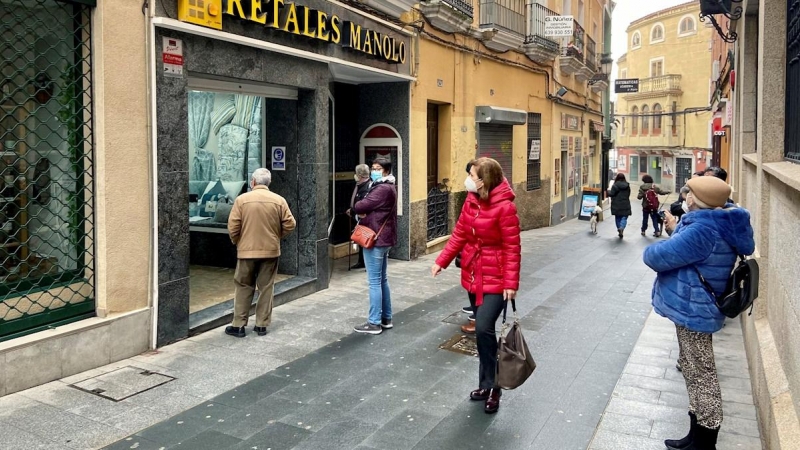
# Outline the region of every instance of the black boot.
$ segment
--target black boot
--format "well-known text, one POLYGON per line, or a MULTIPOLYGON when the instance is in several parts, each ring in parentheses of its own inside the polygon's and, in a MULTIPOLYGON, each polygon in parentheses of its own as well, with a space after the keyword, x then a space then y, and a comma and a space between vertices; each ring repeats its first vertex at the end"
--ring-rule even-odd
POLYGON ((697 426, 697 417, 693 412, 689 412, 690 420, 690 430, 687 436, 679 440, 670 440, 672 439, 665 440, 665 444, 668 450, 684 450, 692 444, 694 433, 697 426))
POLYGON ((719 432, 719 428, 711 429, 703 427, 698 424, 695 429, 693 441, 685 450, 716 450, 716 444, 719 432))

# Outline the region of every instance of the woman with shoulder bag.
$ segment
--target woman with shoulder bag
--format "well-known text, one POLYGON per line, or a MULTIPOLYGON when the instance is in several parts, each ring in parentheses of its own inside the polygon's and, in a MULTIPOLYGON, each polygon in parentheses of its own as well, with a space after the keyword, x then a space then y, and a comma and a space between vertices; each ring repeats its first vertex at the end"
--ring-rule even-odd
MULTIPOLYGON (((355 169, 355 173, 354 177, 356 182, 351 199, 350 208, 345 212, 349 217, 353 218, 351 208, 358 202, 364 199, 372 186, 372 182, 369 165, 364 164, 358 164, 355 169)), ((358 256, 358 260, 356 264, 349 268, 352 270, 365 268, 363 248, 359 248, 358 256)), ((358 216, 355 216, 356 221, 359 220, 358 216)))
POLYGON ((614 183, 608 194, 611 199, 611 214, 615 216, 615 220, 619 238, 623 238, 624 230, 626 227, 628 218, 632 213, 630 199, 631 191, 629 183, 627 182, 623 173, 617 173, 614 183))
POLYGON ((521 254, 520 225, 516 207, 514 203, 515 195, 498 162, 490 158, 480 158, 473 161, 465 185, 468 192, 461 214, 449 241, 431 268, 431 273, 435 277, 455 259, 456 255, 461 254, 461 281, 475 307, 477 348, 479 355, 479 386, 469 394, 473 401, 485 401, 484 411, 488 414, 498 412, 502 390, 495 383, 496 377, 498 344, 495 332, 495 324, 508 300, 514 299, 519 286, 521 254))
POLYGON ((387 277, 388 255, 389 251, 397 242, 397 218, 395 177, 391 174, 392 163, 384 158, 378 158, 372 164, 371 180, 373 184, 363 200, 356 202, 351 209, 351 213, 362 216, 358 224, 377 232, 377 237, 373 248, 363 248, 369 286, 370 307, 368 320, 364 324, 354 327, 354 332, 370 334, 380 334, 383 330, 393 328, 392 319, 391 296, 387 277))
POLYGON ((682 369, 689 397, 690 431, 683 439, 665 441, 666 447, 673 450, 715 450, 717 438, 723 417, 721 392, 716 370, 711 336, 722 328, 725 317, 717 306, 714 294, 704 287, 701 275, 715 292, 723 292, 738 255, 748 255, 753 253, 755 245, 748 211, 726 203, 732 189, 725 182, 713 177, 697 177, 686 183, 689 191, 686 195, 687 210, 669 240, 647 247, 644 252, 643 261, 658 274, 653 289, 653 306, 656 313, 669 319, 675 324, 679 347, 679 363, 682 369))

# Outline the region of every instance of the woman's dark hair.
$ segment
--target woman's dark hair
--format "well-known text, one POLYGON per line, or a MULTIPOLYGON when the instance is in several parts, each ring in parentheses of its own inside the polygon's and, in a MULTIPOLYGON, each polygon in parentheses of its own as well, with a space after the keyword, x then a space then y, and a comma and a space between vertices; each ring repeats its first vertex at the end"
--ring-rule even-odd
POLYGON ((652 177, 648 174, 649 175, 644 175, 642 178, 642 182, 645 183, 653 183, 654 181, 652 177))
POLYGON ((502 183, 504 179, 504 176, 502 168, 498 162, 494 159, 486 157, 482 157, 471 161, 471 165, 475 166, 477 177, 483 181, 483 187, 477 192, 482 200, 487 200, 491 191, 502 183))
POLYGON ((376 164, 381 166, 383 170, 387 173, 391 173, 392 171, 392 164, 388 159, 381 157, 379 157, 374 160, 372 164, 376 164))
POLYGON ((617 182, 622 181, 626 181, 625 175, 622 173, 618 173, 615 178, 616 183, 617 182))
POLYGON ((704 175, 710 174, 723 181, 727 182, 728 174, 726 170, 717 166, 713 166, 706 169, 703 174, 704 175))

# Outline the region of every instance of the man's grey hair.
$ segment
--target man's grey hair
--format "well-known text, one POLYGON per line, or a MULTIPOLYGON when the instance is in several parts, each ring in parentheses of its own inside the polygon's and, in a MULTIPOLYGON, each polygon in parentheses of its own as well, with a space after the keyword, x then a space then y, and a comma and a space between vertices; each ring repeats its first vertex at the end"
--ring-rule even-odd
POLYGON ((269 187, 271 180, 271 173, 268 169, 264 168, 258 168, 253 172, 252 176, 253 182, 254 180, 255 185, 263 185, 269 187))
POLYGON ((366 164, 360 164, 355 167, 355 174, 361 178, 365 178, 370 176, 370 167, 366 164))

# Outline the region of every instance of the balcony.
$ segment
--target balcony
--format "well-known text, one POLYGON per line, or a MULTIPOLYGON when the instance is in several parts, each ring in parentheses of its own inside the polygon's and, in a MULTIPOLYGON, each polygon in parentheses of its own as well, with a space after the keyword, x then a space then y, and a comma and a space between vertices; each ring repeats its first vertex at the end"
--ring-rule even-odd
POLYGON ((543 63, 554 60, 559 54, 559 46, 557 41, 549 37, 545 37, 545 17, 556 16, 560 15, 542 5, 537 3, 532 3, 527 5, 528 29, 528 34, 525 40, 524 50, 526 54, 530 59, 539 63, 543 63))
POLYGON ((473 21, 473 8, 471 0, 425 0, 420 3, 420 9, 423 14, 430 22, 433 27, 448 33, 465 32, 469 29, 473 21))
POLYGON ((635 93, 624 94, 625 101, 659 97, 670 95, 682 95, 681 82, 681 75, 677 74, 673 74, 641 79, 639 80, 639 91, 635 93))
POLYGON ((585 82, 592 76, 593 72, 590 74, 584 62, 585 56, 585 33, 583 29, 577 21, 575 21, 573 34, 569 39, 567 46, 561 48, 561 55, 559 59, 559 66, 564 73, 568 75, 575 75, 576 79, 581 82, 585 82))
POLYGON ((485 46, 493 50, 501 52, 520 48, 524 44, 525 22, 525 9, 524 0, 481 0, 480 7, 480 29, 485 32, 489 31, 487 39, 483 42, 485 46))

